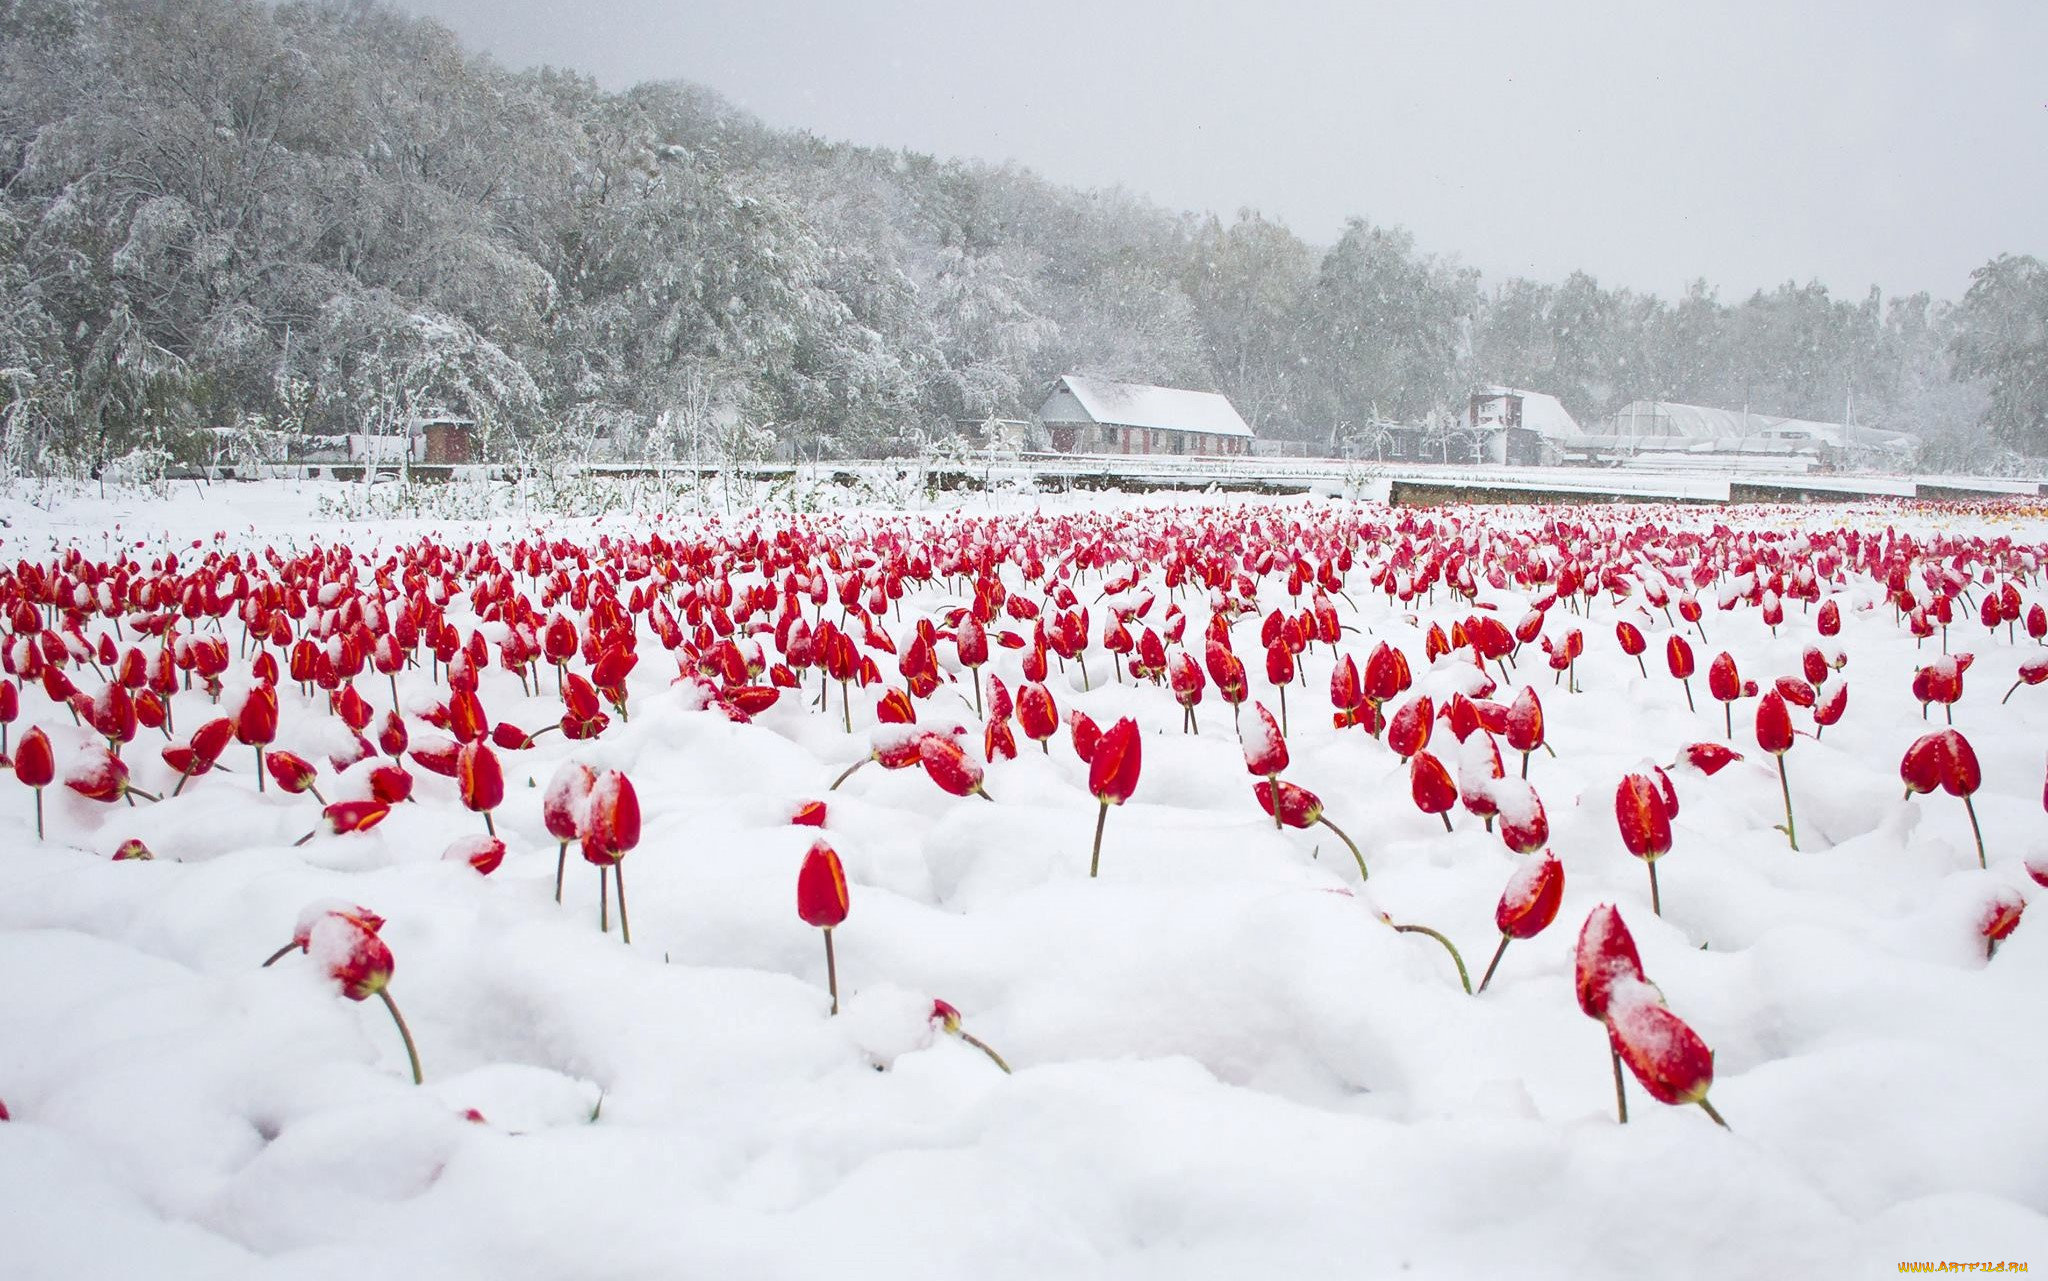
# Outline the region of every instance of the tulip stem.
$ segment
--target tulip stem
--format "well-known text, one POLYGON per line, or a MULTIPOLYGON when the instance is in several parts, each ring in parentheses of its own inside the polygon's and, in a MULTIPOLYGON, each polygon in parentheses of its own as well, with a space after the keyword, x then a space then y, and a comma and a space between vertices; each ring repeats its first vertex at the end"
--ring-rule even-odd
POLYGON ((609 927, 610 883, 608 866, 600 865, 600 888, 601 932, 609 933, 609 927))
POLYGON ((36 819, 38 840, 45 840, 42 793, 43 789, 40 787, 34 788, 35 796, 36 819))
POLYGON ((1732 1132, 1732 1128, 1705 1097, 1695 1100, 1701 1108, 1719 1125, 1724 1129, 1732 1132))
POLYGON ((1319 817, 1318 822, 1327 827, 1343 841, 1353 854, 1361 873, 1361 881, 1369 879, 1369 874, 1366 863, 1359 848, 1349 836, 1326 817, 1319 817))
POLYGON ((1725 738, 1732 743, 1732 701, 1724 701, 1724 716, 1725 738))
POLYGON ((256 773, 259 785, 259 793, 266 791, 265 780, 264 757, 263 745, 259 743, 254 745, 256 760, 256 773))
POLYGON ((1281 713, 1281 728, 1283 739, 1288 735, 1288 718, 1286 694, 1286 687, 1283 683, 1278 688, 1281 713))
POLYGON ((2001 700, 2001 706, 2010 701, 2011 694, 2017 690, 2024 682, 2023 678, 2022 680, 2016 680, 2005 696, 2001 700))
POLYGON ((1107 801, 1102 801, 1099 808, 1098 819, 1095 829, 1090 875, 1091 879, 1097 878, 1099 871, 1099 860, 1102 837, 1109 805, 1107 801))
POLYGON ((1661 916, 1661 903, 1656 864, 1655 860, 1646 860, 1652 892, 1653 908, 1653 914, 1661 916))
POLYGON ((957 1033, 963 1041, 981 1051, 1006 1074, 1011 1074, 1012 1070, 1005 1060, 991 1047, 972 1034, 963 1030, 957 1033))
POLYGON ((1455 832, 1447 811, 1440 811, 1439 816, 1447 832, 1455 832))
POLYGON ((1688 705, 1688 711, 1696 714, 1696 705, 1690 690, 1689 678, 1683 678, 1682 681, 1688 705))
POLYGON ((1503 934, 1500 942, 1483 976, 1477 992, 1482 995, 1487 987, 1511 940, 1511 935, 1503 934))
POLYGON ((827 791, 836 790, 859 769, 869 761, 872 757, 861 758, 848 767, 837 776, 830 786, 827 791))
POLYGON ((837 989, 836 966, 836 957, 834 949, 832 927, 827 926, 823 929, 828 967, 828 988, 831 999, 830 1015, 835 1016, 839 1013, 839 997, 837 989))
POLYGON ((423 1084, 423 1076, 414 1041, 407 1024, 387 989, 380 988, 378 994, 394 1020, 404 1043, 410 1064, 413 1079, 416 1085, 423 1084))
POLYGON ((1427 926, 1396 924, 1389 922, 1397 931, 1405 933, 1411 932, 1424 934, 1438 941, 1450 954, 1456 965, 1464 991, 1468 996, 1473 994, 1468 972, 1458 950, 1450 940, 1437 931, 1427 926))
POLYGON ((1634 655, 1637 659, 1639 668, 1643 676, 1647 681, 1647 669, 1641 654, 1634 655))
POLYGON ((566 865, 566 853, 568 841, 560 841, 558 848, 558 862, 555 889, 555 900, 559 905, 562 900, 563 887, 566 865))
POLYGON ((1785 829, 1791 849, 1796 852, 1798 850, 1792 805, 1789 789, 1789 782, 1782 753, 1775 755, 1781 780, 1781 788, 1785 802, 1787 821, 1785 829))
POLYGON ((1628 1124, 1628 1114, 1621 1062, 1618 1051, 1610 1044, 1610 1053, 1613 1071, 1619 1124, 1628 1124))
POLYGON ((1528 772, 1529 763, 1531 752, 1525 751, 1521 753, 1522 758, 1521 763, 1521 779, 1526 780, 1528 772))
POLYGON ((1984 843, 1971 796, 1965 795, 1963 798, 1972 828, 1980 863, 1980 868, 1987 867, 1984 843))
POLYGON ((269 967, 300 946, 298 941, 294 940, 284 945, 271 954, 262 964, 263 969, 269 967))
POLYGON ((492 811, 486 810, 481 811, 486 826, 488 835, 495 837, 495 827, 491 812, 492 811))
POLYGON ((623 862, 621 861, 614 866, 614 883, 620 910, 619 914, 621 923, 622 941, 630 946, 630 928, 627 910, 626 895, 623 884, 623 862))

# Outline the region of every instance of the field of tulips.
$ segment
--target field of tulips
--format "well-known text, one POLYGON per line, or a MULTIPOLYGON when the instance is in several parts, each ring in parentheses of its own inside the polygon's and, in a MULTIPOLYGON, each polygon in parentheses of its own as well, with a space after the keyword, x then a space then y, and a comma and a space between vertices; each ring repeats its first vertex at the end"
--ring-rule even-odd
POLYGON ((1325 500, 980 500, 969 510, 480 524, 318 523, 300 493, 254 485, 210 499, 0 510, 0 726, 0 1237, 6 1277, 1013 1277, 1858 1275, 1911 1259, 2048 1260, 2047 913, 2048 737, 2048 512, 2037 505, 1395 509, 1325 500))

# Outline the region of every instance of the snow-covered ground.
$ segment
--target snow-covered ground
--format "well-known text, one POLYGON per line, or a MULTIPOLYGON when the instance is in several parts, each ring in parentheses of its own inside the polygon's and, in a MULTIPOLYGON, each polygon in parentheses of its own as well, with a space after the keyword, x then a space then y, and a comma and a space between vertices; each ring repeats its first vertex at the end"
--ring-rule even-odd
MULTIPOLYGON (((1048 683, 1061 710, 1139 722, 1144 762, 1134 797, 1107 815, 1099 880, 1086 870, 1099 807, 1067 732, 985 767, 990 802, 942 792, 922 769, 840 771, 869 751, 880 685, 812 710, 817 674, 745 725, 708 706, 643 621, 630 713, 595 739, 504 753, 503 866, 486 877, 442 852, 483 827, 446 778, 415 768, 415 797, 373 830, 292 844, 320 820, 312 798, 258 790, 247 747, 161 805, 104 805, 51 786, 41 844, 30 789, 0 783, 0 1277, 14 1278, 1607 1277, 1864 1276, 1922 1259, 2048 1263, 2048 919, 2024 920, 1988 963, 1978 921, 2000 891, 2039 902, 2048 685, 2001 696, 2037 645, 1958 606, 1948 645, 1977 654, 1953 717, 1982 760, 1983 871, 1962 801, 1941 792, 1902 800, 1898 760, 1925 725, 1910 680, 1940 649, 1900 626, 1880 584, 1853 572, 1838 587, 1847 715, 1786 758, 1801 848, 1788 849, 1778 773, 1754 739, 1755 698, 1735 705, 1736 763, 1714 776, 1672 769, 1681 805, 1654 915, 1644 866, 1624 849, 1612 798, 1623 774, 1724 734, 1705 671, 1722 648, 1767 689, 1816 643, 1816 609, 1788 599, 1780 627, 1703 587, 1703 632, 1602 592, 1589 619, 1553 605, 1546 634, 1584 629, 1573 694, 1525 644, 1496 700, 1535 688, 1554 750, 1529 762, 1567 885, 1551 928, 1509 948, 1485 994, 1468 996, 1442 947, 1379 919, 1429 924, 1460 945, 1475 985, 1499 938, 1493 910, 1522 857, 1460 808, 1451 834, 1410 800, 1409 771, 1382 740, 1330 723, 1331 648, 1311 645, 1289 699, 1289 772, 1362 847, 1370 882, 1326 828, 1274 830, 1212 683, 1191 736, 1167 687, 1113 680, 1097 572, 1072 583, 1093 614, 1088 669, 1055 660, 1048 683), (1618 1125, 1606 1034, 1573 997, 1579 923, 1600 903, 1617 905, 1666 1001, 1715 1051, 1712 1101, 1732 1130, 1628 1086, 1629 1124, 1618 1125), (598 929, 598 873, 573 853, 562 905, 540 795, 568 759, 629 775, 646 819, 628 868, 632 943, 598 929), (375 910, 425 1072, 421 1088, 378 1001, 350 1002, 309 956, 262 967, 308 903, 338 899, 375 910), (847 875, 850 915, 833 933, 844 1012, 830 1017, 824 945, 796 913, 796 871, 817 832, 789 818, 817 798, 847 875), (1674 628, 1693 639, 1697 712, 1660 662, 1674 628), (1015 1069, 1010 1076, 928 1017, 939 997, 1015 1069), (1648 634, 1648 678, 1615 642, 1621 618, 1648 634), (111 861, 126 838, 144 838, 155 861, 111 861)), ((209 551, 343 547, 367 590, 385 557, 422 539, 508 548, 536 525, 321 524, 312 486, 219 486, 158 501, 7 506, 0 561, 209 551)), ((2037 511, 1863 506, 1807 511, 1580 510, 1542 537, 1611 561, 1619 528, 1776 533, 1796 560, 1807 532, 1976 534, 2038 548, 2048 533, 2037 511)), ((1124 512, 1139 530, 1225 528, 1255 543, 1404 516, 1345 503, 1223 501, 1087 507, 1081 500, 1006 501, 1005 554, 1036 529, 1046 563, 1090 537, 1090 511, 1124 512)), ((1442 587, 1404 604, 1365 579, 1416 528, 1362 544, 1336 604, 1356 663, 1383 639, 1405 652, 1418 695, 1476 688, 1468 654, 1426 661, 1424 634, 1476 612, 1442 587)), ((317 762, 328 799, 362 794, 364 766, 330 777, 347 730, 286 677, 277 743, 317 762)), ((562 714, 546 670, 534 696, 494 660, 478 691, 491 716, 533 729, 562 714)), ((877 621, 900 643, 969 601, 964 579, 933 575, 877 621)), ((1293 608, 1283 564, 1232 633, 1255 699, 1278 711, 1257 632, 1266 609, 1293 608)), ((692 539, 707 527, 676 517, 548 522, 545 540, 692 539)), ((983 755, 971 680, 938 645, 950 682, 917 709, 983 755)), ((1558 514, 1473 508, 1427 514, 1498 550, 1558 514)), ((833 513, 812 527, 976 537, 972 516, 833 513)), ((37 723, 66 755, 92 737, 30 686, 10 742, 37 723)), ((417 716, 449 696, 422 664, 397 678, 416 743, 434 733, 417 716)), ((176 781, 147 728, 126 751, 139 787, 168 793, 176 781)), ((1171 594, 1154 572, 1152 626, 1177 599, 1199 660, 1207 593, 1171 594)), ((1531 593, 1489 585, 1479 556, 1476 600, 1513 627, 1531 593)), ((196 689, 174 697, 180 738, 216 712, 196 689)), ((992 668, 1015 693, 1022 651, 992 644, 992 668)), ((1457 772, 1459 748, 1441 721, 1430 746, 1457 772)), ((225 676, 229 706, 253 679, 242 660, 225 676)), ((358 685, 382 716, 387 683, 372 671, 358 685)), ((2048 599, 2038 572, 2018 583, 2027 605, 2048 599)), ((1007 564, 1011 592, 1045 595, 1007 564)))

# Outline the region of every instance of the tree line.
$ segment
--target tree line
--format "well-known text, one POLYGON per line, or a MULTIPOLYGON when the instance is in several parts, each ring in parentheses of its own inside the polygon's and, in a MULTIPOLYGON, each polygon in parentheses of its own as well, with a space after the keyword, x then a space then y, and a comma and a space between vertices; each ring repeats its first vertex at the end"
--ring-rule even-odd
POLYGON ((1225 391, 1262 435, 1328 449, 1377 422, 1442 420, 1479 384, 1554 391, 1585 422, 1636 398, 1671 399, 1918 432, 1936 465, 1986 466, 2008 451, 2048 452, 2048 272, 2033 258, 2000 256, 1955 304, 1924 295, 1835 297, 1817 281, 1725 301, 1704 281, 1673 301, 1573 275, 1561 283, 1485 280, 1455 259, 1420 251, 1408 231, 1355 218, 1325 247, 1250 209, 1229 218, 1169 211, 1127 192, 1066 189, 1025 169, 842 144, 764 125, 705 89, 672 81, 611 93, 572 70, 509 71, 465 50, 446 28, 367 1, 266 4, 251 0, 0 0, 0 422, 9 469, 96 471, 125 459, 188 456, 226 439, 247 443, 396 428, 429 412, 470 417, 496 457, 686 458, 716 442, 831 456, 888 451, 958 435, 987 417, 1028 417, 1060 372, 1225 391))

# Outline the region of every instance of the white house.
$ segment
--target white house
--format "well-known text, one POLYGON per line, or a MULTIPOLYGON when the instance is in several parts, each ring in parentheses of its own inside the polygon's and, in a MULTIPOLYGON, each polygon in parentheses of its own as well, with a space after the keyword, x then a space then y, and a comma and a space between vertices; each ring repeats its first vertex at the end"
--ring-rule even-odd
POLYGON ((1187 455, 1243 455, 1249 453, 1254 434, 1225 396, 1215 393, 1113 382, 1070 375, 1063 376, 1037 413, 1052 448, 1058 452, 1187 455))

